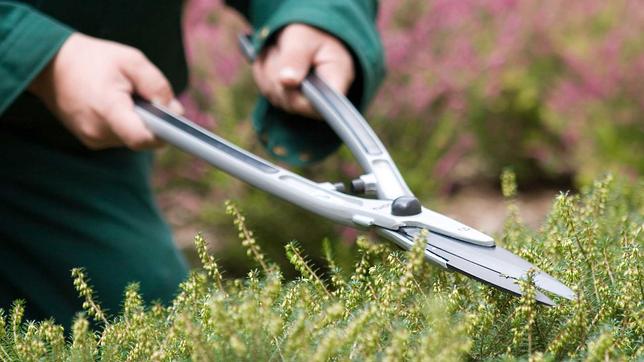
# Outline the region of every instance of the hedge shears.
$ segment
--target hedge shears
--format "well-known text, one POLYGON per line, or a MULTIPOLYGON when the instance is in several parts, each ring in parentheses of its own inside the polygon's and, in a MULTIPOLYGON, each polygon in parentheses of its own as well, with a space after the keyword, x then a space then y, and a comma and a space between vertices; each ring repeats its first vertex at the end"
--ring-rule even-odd
MULTIPOLYGON (((518 281, 526 278, 529 270, 535 270, 533 281, 537 288, 536 301, 548 305, 556 304, 543 291, 569 299, 575 299, 574 291, 520 257, 497 245, 492 237, 436 212, 423 207, 408 187, 387 150, 364 118, 345 96, 333 90, 313 72, 301 83, 301 91, 322 117, 350 149, 366 173, 352 181, 348 193, 343 184, 327 182, 315 182, 269 162, 229 142, 183 117, 177 115, 160 106, 139 98, 135 98, 135 109, 149 129, 159 138, 258 188, 335 222, 359 229, 375 230, 379 235, 408 251, 422 230, 426 230, 425 259, 443 268, 460 273, 516 295, 522 294, 518 281), (362 197, 369 193, 374 194, 375 198, 362 197)), ((255 53, 249 38, 243 34, 239 39, 241 49, 248 59, 253 61, 255 53)))

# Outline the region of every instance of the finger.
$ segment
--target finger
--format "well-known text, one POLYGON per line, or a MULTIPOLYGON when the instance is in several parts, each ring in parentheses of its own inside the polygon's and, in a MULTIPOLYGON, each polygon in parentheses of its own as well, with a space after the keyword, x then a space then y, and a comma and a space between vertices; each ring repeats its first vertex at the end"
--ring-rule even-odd
POLYGON ((179 115, 183 115, 185 113, 185 109, 181 103, 176 99, 172 99, 168 105, 168 108, 170 111, 179 115))
POLYGON ((264 93, 273 105, 288 110, 288 105, 286 101, 285 88, 279 83, 279 52, 278 48, 274 46, 269 49, 266 56, 262 70, 263 75, 266 79, 266 88, 264 93))
POLYGON ((134 111, 134 105, 130 96, 125 93, 118 95, 109 111, 104 115, 106 123, 110 126, 111 130, 122 143, 122 144, 131 149, 137 150, 153 148, 161 146, 163 143, 155 137, 153 133, 146 127, 143 121, 134 111))
POLYGON ((279 101, 283 108, 288 111, 310 117, 315 117, 316 113, 313 109, 310 103, 303 95, 300 90, 300 85, 312 67, 315 50, 316 45, 312 42, 307 41, 295 32, 286 30, 279 40, 279 49, 274 59, 273 70, 277 75, 276 84, 279 101))
MULTIPOLYGON (((103 122, 98 122, 93 119, 92 118, 90 123, 87 118, 86 121, 75 127, 74 126, 70 127, 72 131, 83 144, 90 149, 97 150, 118 146, 122 144, 117 137, 107 125, 103 122)), ((92 114, 91 117, 95 117, 102 118, 102 116, 92 114)))
POLYGON ((291 101, 290 93, 297 92, 299 84, 301 81, 300 76, 296 75, 294 69, 285 67, 284 55, 280 53, 280 49, 274 46, 273 51, 269 52, 266 58, 263 73, 267 80, 266 90, 266 94, 273 104, 289 112, 293 111, 291 101))
MULTIPOLYGON (((138 50, 132 50, 124 60, 121 68, 124 74, 132 84, 134 92, 140 96, 150 101, 169 107, 174 98, 174 94, 169 82, 158 68, 152 63, 138 50)), ((175 103, 174 107, 177 107, 175 103)))
POLYGON ((300 85, 309 72, 312 67, 316 49, 319 45, 315 40, 308 41, 306 38, 302 39, 302 31, 298 29, 298 25, 294 25, 292 28, 286 29, 279 39, 279 51, 276 60, 276 64, 278 79, 278 85, 282 90, 282 98, 283 108, 291 112, 300 114, 311 117, 317 115, 310 103, 302 94, 300 90, 300 85))
POLYGON ((288 105, 288 110, 293 113, 295 113, 311 118, 319 119, 320 117, 318 113, 314 109, 311 104, 308 100, 299 89, 286 89, 286 102, 288 105))
MULTIPOLYGON (((333 89, 343 94, 346 94, 355 77, 355 72, 351 56, 347 50, 338 42, 327 42, 321 46, 319 50, 315 53, 312 61, 316 74, 328 84, 333 89)), ((291 111, 315 118, 320 118, 319 114, 315 112, 309 101, 299 91, 288 93, 291 111)))
POLYGON ((316 54, 314 60, 316 74, 327 83, 330 87, 339 92, 346 94, 355 77, 355 72, 352 58, 348 51, 339 43, 330 43, 324 45, 316 54))
POLYGON ((290 28, 285 30, 278 40, 278 49, 276 61, 276 69, 280 85, 287 88, 298 88, 303 80, 306 76, 311 68, 317 44, 302 38, 301 33, 296 29, 290 28))

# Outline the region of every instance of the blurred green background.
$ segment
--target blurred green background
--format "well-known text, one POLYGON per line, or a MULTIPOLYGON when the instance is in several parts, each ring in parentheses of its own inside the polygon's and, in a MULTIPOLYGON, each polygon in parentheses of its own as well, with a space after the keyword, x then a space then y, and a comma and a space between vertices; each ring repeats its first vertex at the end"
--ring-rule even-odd
MULTIPOLYGON (((386 51, 388 76, 366 116, 394 158, 410 186, 426 205, 492 234, 500 229, 506 214, 498 187, 498 177, 505 166, 512 168, 517 174, 525 220, 537 227, 558 190, 575 190, 608 171, 636 180, 644 173, 644 8, 638 1, 569 0, 475 1, 384 0, 380 2, 379 26, 386 51)), ((230 218, 224 214, 224 200, 232 199, 240 206, 260 243, 274 261, 286 262, 282 246, 297 239, 313 258, 321 254, 321 242, 325 237, 336 243, 338 252, 349 262, 357 232, 336 225, 246 185, 192 157, 168 147, 160 153, 155 178, 161 208, 173 226, 178 244, 192 260, 192 238, 197 231, 204 234, 228 277, 244 275, 250 267, 230 218)), ((184 17, 185 39, 191 72, 191 88, 181 97, 189 117, 235 143, 266 158, 249 123, 250 114, 257 93, 248 68, 236 48, 236 34, 248 28, 242 19, 217 0, 188 0, 184 17)), ((295 170, 317 181, 347 181, 361 174, 346 147, 313 168, 295 170)))

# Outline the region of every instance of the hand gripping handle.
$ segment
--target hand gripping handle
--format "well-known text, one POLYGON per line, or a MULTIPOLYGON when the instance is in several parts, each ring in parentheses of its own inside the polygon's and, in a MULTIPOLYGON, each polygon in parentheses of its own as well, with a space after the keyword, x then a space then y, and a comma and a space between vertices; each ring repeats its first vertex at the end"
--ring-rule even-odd
MULTIPOLYGON (((375 177, 378 199, 395 199, 401 196, 413 196, 392 159, 380 140, 364 118, 345 96, 332 89, 320 78, 314 73, 310 73, 301 84, 301 91, 330 126, 350 149, 363 169, 375 177)), ((255 50, 247 35, 239 35, 239 44, 242 51, 248 60, 252 62, 255 58, 255 50)))

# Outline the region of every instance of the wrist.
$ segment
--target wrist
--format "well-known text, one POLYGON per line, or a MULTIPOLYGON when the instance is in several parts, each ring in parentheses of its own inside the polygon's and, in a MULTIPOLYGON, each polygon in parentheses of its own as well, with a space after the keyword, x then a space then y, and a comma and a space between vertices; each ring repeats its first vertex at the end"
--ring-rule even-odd
POLYGON ((54 74, 54 69, 57 62, 60 63, 61 54, 69 48, 74 39, 76 39, 83 35, 79 33, 75 32, 68 36, 55 54, 30 83, 27 88, 28 92, 43 100, 45 100, 51 91, 54 74))
POLYGON ((46 85, 51 76, 53 58, 51 62, 44 67, 41 71, 32 81, 27 88, 27 91, 32 94, 41 99, 43 99, 46 92, 46 85))

